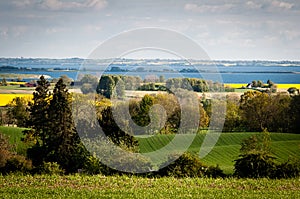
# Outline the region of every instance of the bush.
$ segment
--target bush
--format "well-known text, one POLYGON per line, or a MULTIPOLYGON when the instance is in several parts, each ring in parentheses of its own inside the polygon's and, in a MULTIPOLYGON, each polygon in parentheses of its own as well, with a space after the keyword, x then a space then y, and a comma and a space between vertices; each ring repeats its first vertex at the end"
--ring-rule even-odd
POLYGON ((103 172, 106 168, 105 167, 96 156, 95 153, 94 155, 87 157, 87 159, 84 165, 84 172, 88 173, 89 174, 99 174, 103 172))
POLYGON ((11 155, 11 152, 7 150, 0 149, 0 171, 3 166, 4 168, 6 164, 8 159, 10 159, 11 155))
POLYGON ((44 162, 38 167, 37 167, 35 171, 34 172, 34 173, 43 174, 56 175, 60 175, 64 174, 64 171, 57 162, 44 162))
POLYGON ((209 166, 205 174, 206 177, 216 178, 219 177, 225 177, 225 175, 223 171, 219 166, 220 165, 215 165, 217 166, 209 166))
POLYGON ((1 132, 0 135, 0 169, 6 165, 7 160, 11 158, 12 154, 10 151, 11 147, 10 143, 9 145, 8 137, 4 135, 1 132))
POLYGON ((114 167, 114 168, 107 166, 103 163, 101 162, 99 165, 99 172, 105 175, 115 175, 130 174, 141 175, 141 174, 138 173, 142 172, 142 175, 145 175, 143 173, 148 171, 150 172, 153 166, 149 160, 149 159, 142 157, 135 156, 135 154, 129 154, 131 153, 126 154, 118 154, 120 155, 115 154, 111 157, 109 157, 103 162, 109 162, 110 165, 114 167))
POLYGON ((271 147, 271 140, 270 133, 265 128, 262 133, 257 136, 255 135, 248 138, 244 140, 241 144, 241 148, 240 150, 241 154, 238 159, 235 160, 234 169, 234 175, 239 177, 246 178, 272 177, 276 171, 275 157, 272 156, 271 147))
MULTIPOLYGON (((185 152, 177 159, 172 163, 165 167, 159 170, 158 173, 161 176, 185 177, 223 177, 224 175, 223 171, 217 166, 216 167, 212 166, 209 167, 201 162, 199 157, 195 155, 188 152, 185 152)), ((169 157, 169 160, 171 160, 179 156, 177 155, 179 154, 174 154, 169 157)), ((163 165, 168 163, 170 161, 166 161, 163 165)))
POLYGON ((84 166, 83 170, 89 174, 96 174, 100 173, 106 175, 122 174, 126 173, 125 171, 132 171, 132 173, 138 173, 141 171, 150 171, 153 167, 149 159, 138 155, 134 153, 135 151, 130 148, 126 148, 127 146, 126 144, 122 144, 120 147, 121 150, 111 147, 111 143, 101 140, 104 138, 98 137, 94 139, 84 138, 82 140, 86 147, 86 149, 90 151, 93 155, 88 156, 84 166), (107 163, 117 169, 111 168, 105 165, 107 163), (121 152, 125 150, 125 153, 121 152), (115 170, 119 169, 123 171, 115 170))
POLYGON ((10 145, 7 137, 0 133, 0 173, 7 174, 7 173, 16 172, 21 172, 25 173, 31 171, 32 167, 32 163, 31 161, 26 159, 24 156, 15 154, 10 151, 12 147, 10 145))
POLYGON ((297 160, 289 160, 281 164, 277 165, 275 175, 272 177, 277 178, 290 178, 299 177, 300 175, 300 161, 299 159, 297 160))
POLYGON ((275 158, 267 154, 261 153, 251 153, 253 154, 249 154, 241 155, 239 159, 235 160, 234 171, 234 175, 239 177, 246 178, 252 178, 269 177, 273 176, 275 169, 276 171, 276 166, 273 160, 275 159, 275 158))
POLYGON ((5 166, 0 169, 0 172, 6 174, 10 173, 15 172, 29 173, 32 169, 32 163, 31 161, 26 159, 24 156, 18 155, 14 155, 9 159, 8 159, 5 165, 5 166))

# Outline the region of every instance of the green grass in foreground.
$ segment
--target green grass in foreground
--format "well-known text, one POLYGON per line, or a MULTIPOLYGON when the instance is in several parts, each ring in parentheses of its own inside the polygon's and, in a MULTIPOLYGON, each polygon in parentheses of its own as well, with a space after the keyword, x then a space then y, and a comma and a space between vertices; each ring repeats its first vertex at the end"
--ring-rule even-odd
POLYGON ((46 176, 42 175, 32 176, 27 176, 10 175, 6 176, 0 176, 0 195, 3 198, 77 198, 236 198, 296 198, 300 198, 300 179, 276 180, 264 179, 237 179, 233 178, 219 179, 197 178, 186 178, 178 179, 170 177, 166 178, 146 178, 130 176, 101 176, 103 175, 89 176, 72 175, 66 176, 46 176))

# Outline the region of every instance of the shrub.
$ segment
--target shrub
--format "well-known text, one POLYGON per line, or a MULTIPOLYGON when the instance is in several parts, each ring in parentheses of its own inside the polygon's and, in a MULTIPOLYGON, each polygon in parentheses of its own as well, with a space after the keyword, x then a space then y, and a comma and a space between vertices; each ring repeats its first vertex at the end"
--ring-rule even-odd
POLYGON ((265 129, 260 135, 256 136, 252 136, 244 140, 241 144, 241 148, 240 150, 241 154, 238 159, 235 160, 234 169, 234 175, 244 178, 252 178, 269 177, 273 176, 276 169, 276 165, 274 161, 275 157, 272 156, 270 144, 271 144, 270 133, 265 129))
POLYGON ((258 136, 252 136, 247 139, 245 139, 241 145, 242 146, 240 150, 241 154, 237 160, 235 160, 234 171, 234 175, 239 177, 246 178, 258 178, 262 177, 275 178, 289 178, 296 177, 300 176, 300 160, 298 159, 289 160, 281 164, 275 163, 276 158, 272 156, 270 146, 271 142, 270 135, 266 129, 258 136))
POLYGON ((84 165, 84 171, 89 174, 98 174, 102 173, 105 169, 105 167, 96 156, 95 154, 90 156, 88 156, 86 161, 84 165))
POLYGON ((58 175, 64 174, 64 171, 57 162, 43 162, 40 166, 36 168, 35 173, 41 174, 58 175))
MULTIPOLYGON (((148 171, 150 172, 153 166, 149 160, 149 159, 142 157, 137 156, 134 154, 127 153, 129 154, 115 154, 111 157, 107 157, 103 162, 102 164, 99 159, 99 164, 96 164, 96 166, 99 165, 99 172, 105 175, 116 175, 131 174, 140 175, 140 172, 144 175, 143 173, 148 171), (110 166, 113 166, 114 168, 105 165, 105 162, 109 162, 110 166)), ((96 168, 98 167, 93 167, 96 168)))
POLYGON ((5 165, 1 170, 1 172, 5 174, 13 172, 18 172, 27 173, 31 171, 32 169, 32 163, 31 161, 26 159, 24 156, 18 155, 14 155, 9 159, 8 159, 5 165))
MULTIPOLYGON (((224 176, 223 172, 218 166, 216 167, 212 167, 214 166, 209 167, 201 162, 199 157, 195 155, 188 152, 185 152, 177 159, 173 162, 167 166, 159 170, 158 173, 161 176, 185 177, 217 177, 224 176)), ((169 161, 179 156, 177 155, 179 154, 174 154, 170 156, 168 161, 162 164, 168 164, 169 161)))
POLYGON ((6 136, 1 133, 0 134, 0 169, 6 165, 7 160, 11 157, 12 153, 10 151, 11 147, 8 140, 7 136, 6 136))
POLYGON ((7 150, 1 149, 0 150, 0 171, 3 166, 4 168, 6 164, 8 159, 11 157, 11 152, 7 150))
POLYGON ((234 175, 239 177, 246 178, 254 178, 267 177, 271 177, 273 174, 276 168, 276 166, 274 162, 274 157, 271 156, 267 154, 261 153, 251 153, 253 154, 248 154, 242 155, 239 159, 235 160, 234 171, 234 175))
POLYGON ((207 177, 215 178, 220 177, 225 177, 225 175, 223 171, 219 166, 220 165, 215 165, 217 166, 210 166, 208 167, 206 172, 205 175, 207 177))
POLYGON ((123 174, 127 172, 124 172, 125 171, 132 171, 132 173, 137 173, 140 171, 149 171, 152 169, 152 165, 149 159, 138 155, 133 153, 132 148, 126 148, 127 146, 125 143, 120 146, 121 151, 114 147, 111 147, 111 143, 103 141, 101 137, 96 137, 98 138, 92 139, 86 138, 82 139, 86 147, 90 152, 94 154, 92 156, 88 156, 83 168, 87 173, 92 174, 96 174, 101 173, 105 175, 123 174), (113 166, 115 169, 109 167, 104 164, 109 162, 109 165, 113 166), (117 168, 123 171, 118 171, 117 168), (124 151, 128 151, 124 153, 124 151))
POLYGON ((299 159, 291 160, 290 159, 285 162, 281 164, 277 165, 275 175, 272 177, 277 178, 292 178, 300 176, 300 161, 299 159))

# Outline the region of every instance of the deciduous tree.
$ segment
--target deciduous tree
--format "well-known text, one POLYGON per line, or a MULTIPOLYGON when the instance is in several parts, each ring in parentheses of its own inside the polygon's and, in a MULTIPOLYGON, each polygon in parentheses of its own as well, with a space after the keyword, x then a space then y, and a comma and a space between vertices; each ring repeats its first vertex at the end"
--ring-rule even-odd
POLYGON ((29 101, 24 98, 18 97, 15 97, 8 105, 9 109, 8 110, 8 114, 12 121, 19 127, 27 127, 27 123, 29 116, 29 111, 27 110, 28 102, 29 101))

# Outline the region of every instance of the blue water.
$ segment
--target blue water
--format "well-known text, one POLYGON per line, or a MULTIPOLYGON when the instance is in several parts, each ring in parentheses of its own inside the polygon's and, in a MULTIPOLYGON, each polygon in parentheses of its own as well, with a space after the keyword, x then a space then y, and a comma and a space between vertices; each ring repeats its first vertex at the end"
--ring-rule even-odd
MULTIPOLYGON (((199 78, 203 77, 208 80, 208 78, 215 81, 216 80, 220 82, 227 83, 246 83, 250 82, 254 80, 260 80, 266 83, 269 79, 276 83, 289 83, 291 84, 296 83, 300 84, 300 66, 298 65, 285 66, 271 65, 266 65, 260 64, 254 64, 230 66, 217 66, 217 72, 211 72, 212 66, 203 66, 199 67, 202 72, 200 73, 190 73, 168 72, 162 72, 158 73, 150 72, 132 72, 128 73, 120 72, 106 72, 104 73, 113 74, 139 76, 142 78, 153 74, 158 76, 162 75, 165 76, 165 79, 176 77, 184 77, 199 78)), ((29 74, 48 75, 52 78, 58 78, 63 75, 66 75, 71 78, 76 80, 78 74, 90 73, 99 76, 104 72, 102 71, 97 72, 75 71, 49 71, 45 70, 41 71, 19 70, 17 71, 5 71, 5 73, 29 74)), ((59 63, 53 64, 38 64, 33 61, 31 64, 15 61, 14 63, 9 65, 20 67, 45 68, 65 67, 67 66, 59 63)), ((76 69, 80 68, 80 64, 71 64, 67 67, 76 69)), ((181 69, 185 67, 185 66, 176 65, 177 69, 181 69)), ((153 69, 161 67, 159 66, 149 66, 153 69)), ((139 65, 135 67, 139 67, 147 67, 143 65, 139 65)), ((28 81, 28 78, 23 80, 28 81)), ((5 65, 2 62, 1 65, 5 65)))

